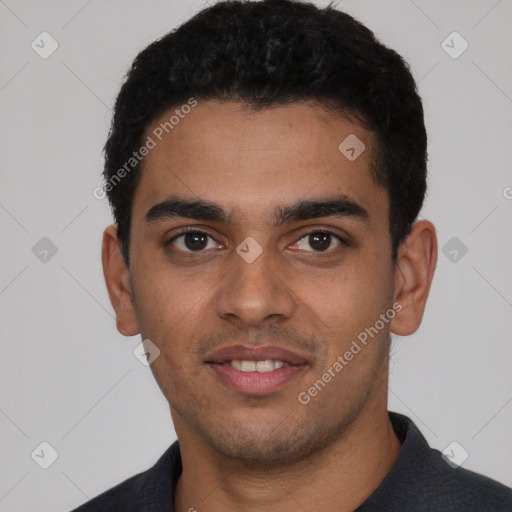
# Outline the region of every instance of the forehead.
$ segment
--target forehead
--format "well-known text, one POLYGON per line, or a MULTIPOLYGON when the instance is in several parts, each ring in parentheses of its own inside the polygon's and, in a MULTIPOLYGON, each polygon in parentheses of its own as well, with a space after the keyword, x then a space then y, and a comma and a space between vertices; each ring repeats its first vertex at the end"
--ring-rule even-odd
POLYGON ((342 194, 363 206, 373 216, 387 217, 387 196, 383 188, 376 184, 372 177, 372 164, 375 147, 373 134, 340 114, 328 112, 315 103, 297 103, 254 111, 237 102, 198 101, 197 106, 177 113, 179 106, 169 110, 148 127, 146 134, 155 144, 145 158, 140 181, 135 195, 133 217, 143 216, 148 208, 170 196, 194 197, 222 204, 236 218, 259 218, 278 204, 287 204, 311 197, 342 194))

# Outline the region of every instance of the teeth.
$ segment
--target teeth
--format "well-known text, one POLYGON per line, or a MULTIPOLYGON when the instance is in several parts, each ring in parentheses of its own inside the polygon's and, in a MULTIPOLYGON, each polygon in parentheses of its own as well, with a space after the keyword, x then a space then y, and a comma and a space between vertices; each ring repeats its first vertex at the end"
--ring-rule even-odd
POLYGON ((256 371, 262 373, 269 372, 282 367, 286 364, 283 361, 275 360, 247 361, 249 360, 232 360, 230 365, 240 371, 247 372, 252 372, 256 371))
POLYGON ((252 361, 247 361, 243 360, 242 362, 241 360, 241 370, 244 372, 252 372, 256 370, 256 362, 252 361))
POLYGON ((263 361, 258 361, 256 365, 256 370, 261 373, 262 372, 266 372, 271 371, 274 369, 274 365, 272 360, 265 360, 263 361))

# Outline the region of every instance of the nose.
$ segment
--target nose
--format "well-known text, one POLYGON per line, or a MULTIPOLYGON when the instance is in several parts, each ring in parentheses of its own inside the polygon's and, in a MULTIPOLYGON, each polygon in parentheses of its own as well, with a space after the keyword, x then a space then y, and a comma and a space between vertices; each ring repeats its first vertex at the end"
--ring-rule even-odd
POLYGON ((284 273, 279 271, 278 256, 273 254, 270 249, 263 249, 260 255, 255 259, 245 258, 234 250, 226 263, 230 266, 229 272, 218 289, 214 301, 217 315, 221 318, 235 324, 239 327, 260 327, 266 324, 285 320, 292 317, 297 307, 297 301, 290 287, 285 281, 284 273))

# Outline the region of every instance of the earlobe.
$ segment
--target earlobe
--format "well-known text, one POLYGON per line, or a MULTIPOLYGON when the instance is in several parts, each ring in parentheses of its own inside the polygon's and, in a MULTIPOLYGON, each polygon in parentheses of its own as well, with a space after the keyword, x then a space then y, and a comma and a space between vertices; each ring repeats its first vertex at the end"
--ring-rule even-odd
POLYGON ((139 327, 135 312, 129 271, 122 256, 121 243, 118 238, 117 233, 117 226, 111 225, 106 228, 103 234, 102 247, 102 258, 103 272, 111 303, 115 311, 117 328, 120 333, 126 336, 132 336, 139 333, 139 327))
POLYGON ((437 239, 434 225, 428 221, 423 220, 414 223, 411 232, 399 248, 395 273, 395 279, 394 302, 398 302, 402 308, 392 321, 390 328, 393 333, 404 336, 414 333, 420 327, 434 273, 437 260, 437 239))

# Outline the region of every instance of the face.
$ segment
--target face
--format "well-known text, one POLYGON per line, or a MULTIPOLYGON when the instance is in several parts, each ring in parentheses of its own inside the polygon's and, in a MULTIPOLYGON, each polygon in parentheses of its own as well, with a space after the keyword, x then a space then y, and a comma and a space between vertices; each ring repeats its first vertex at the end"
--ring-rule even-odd
MULTIPOLYGON (((365 409, 386 398, 381 385, 386 374, 389 334, 389 311, 393 310, 395 269, 391 257, 387 192, 372 180, 371 163, 374 141, 370 133, 347 119, 309 103, 273 108, 254 113, 233 102, 226 103, 201 102, 148 153, 133 203, 129 273, 138 327, 143 339, 149 339, 161 352, 151 366, 159 386, 168 400, 178 436, 187 432, 220 453, 250 461, 292 461, 305 457, 341 434, 365 409), (364 143, 366 149, 353 161, 337 148, 351 134, 364 143), (360 343, 362 333, 367 332, 367 344, 360 343)), ((171 114, 167 113, 148 128, 148 135, 171 114)))

